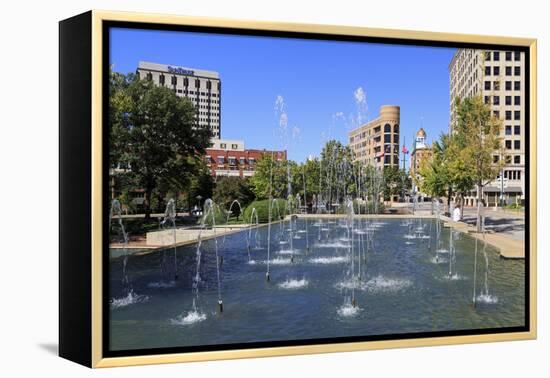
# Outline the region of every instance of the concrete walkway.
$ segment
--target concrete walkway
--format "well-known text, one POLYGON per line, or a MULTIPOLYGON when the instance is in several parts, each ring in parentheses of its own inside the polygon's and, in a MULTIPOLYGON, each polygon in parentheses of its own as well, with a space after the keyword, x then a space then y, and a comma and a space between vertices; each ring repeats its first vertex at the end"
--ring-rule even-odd
POLYGON ((524 241, 516 239, 504 233, 496 232, 492 230, 487 230, 485 235, 476 231, 476 227, 467 223, 461 222, 455 222, 447 217, 440 217, 445 221, 444 226, 447 227, 451 227, 459 231, 467 234, 479 240, 487 242, 499 250, 500 255, 505 258, 511 258, 515 259, 520 258, 525 258, 525 250, 524 241))

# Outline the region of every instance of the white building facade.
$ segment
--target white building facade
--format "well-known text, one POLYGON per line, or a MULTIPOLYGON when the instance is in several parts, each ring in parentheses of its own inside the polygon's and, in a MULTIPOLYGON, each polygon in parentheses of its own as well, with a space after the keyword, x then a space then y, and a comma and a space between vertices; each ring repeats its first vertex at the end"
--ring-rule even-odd
MULTIPOLYGON (((520 203, 525 199, 525 151, 526 131, 525 82, 525 53, 517 51, 462 49, 458 49, 453 57, 449 66, 450 86, 451 130, 456 121, 454 102, 456 98, 466 98, 476 96, 482 96, 486 104, 490 106, 494 116, 500 119, 502 123, 501 135, 503 146, 503 153, 496 152, 492 159, 496 163, 504 159, 504 166, 496 180, 484 187, 484 199, 487 206, 494 206, 502 202, 507 204, 520 203)), ((475 190, 466 199, 466 205, 475 205, 476 194, 475 190)))
POLYGON ((177 96, 185 97, 191 100, 196 109, 195 119, 198 127, 208 127, 211 129, 213 138, 219 139, 221 134, 221 82, 219 72, 176 66, 140 61, 137 69, 137 73, 141 79, 147 78, 153 81, 156 85, 163 86, 173 89, 177 96))

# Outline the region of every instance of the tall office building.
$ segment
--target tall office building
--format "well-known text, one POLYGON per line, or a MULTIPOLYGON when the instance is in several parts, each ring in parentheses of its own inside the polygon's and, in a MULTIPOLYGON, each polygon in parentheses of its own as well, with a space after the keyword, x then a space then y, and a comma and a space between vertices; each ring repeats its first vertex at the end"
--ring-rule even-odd
POLYGON ((399 167, 399 135, 400 113, 400 106, 385 105, 381 107, 379 117, 357 128, 352 130, 348 133, 349 139, 349 144, 355 156, 355 160, 361 162, 366 165, 371 165, 382 171, 385 167, 392 166, 399 167))
MULTIPOLYGON (((501 119, 503 125, 501 136, 503 141, 504 157, 495 151, 493 158, 494 162, 504 159, 504 166, 499 177, 484 188, 484 198, 488 206, 494 206, 501 198, 508 203, 520 203, 525 195, 525 137, 526 133, 525 90, 525 56, 524 52, 465 49, 458 49, 453 57, 449 66, 450 84, 451 117, 450 124, 451 130, 456 121, 456 115, 454 107, 455 98, 464 98, 481 95, 484 100, 490 107, 495 117, 501 119)), ((475 205, 476 194, 474 190, 466 199, 467 205, 475 205)))
POLYGON ((211 129, 213 138, 219 139, 221 134, 221 81, 218 72, 153 63, 140 61, 137 69, 137 73, 142 79, 147 78, 153 81, 156 85, 163 86, 173 89, 177 96, 189 98, 195 106, 196 110, 196 122, 199 127, 208 127, 211 129))

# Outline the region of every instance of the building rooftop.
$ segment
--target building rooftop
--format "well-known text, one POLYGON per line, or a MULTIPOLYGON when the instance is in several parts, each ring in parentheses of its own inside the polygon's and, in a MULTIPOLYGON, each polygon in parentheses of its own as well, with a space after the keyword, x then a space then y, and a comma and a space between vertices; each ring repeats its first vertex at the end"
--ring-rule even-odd
POLYGON ((166 72, 182 75, 210 78, 215 79, 219 79, 220 77, 219 73, 215 71, 208 71, 208 70, 192 68, 174 65, 161 64, 152 62, 140 61, 138 65, 138 69, 155 71, 166 72))

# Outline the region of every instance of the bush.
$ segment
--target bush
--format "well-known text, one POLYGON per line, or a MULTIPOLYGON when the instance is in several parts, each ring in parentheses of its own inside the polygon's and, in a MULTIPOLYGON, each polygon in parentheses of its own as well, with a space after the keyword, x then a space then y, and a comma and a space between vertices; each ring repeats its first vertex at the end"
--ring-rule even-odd
MULTIPOLYGON (((269 219, 269 210, 270 200, 258 200, 254 201, 247 206, 243 213, 243 218, 245 223, 250 222, 250 217, 251 219, 253 209, 255 208, 258 216, 259 223, 267 223, 269 219)), ((272 209, 272 221, 282 220, 286 214, 287 201, 282 199, 276 199, 272 209), (278 212, 277 207, 279 210, 278 212)), ((251 221, 254 222, 255 218, 251 221)))
POLYGON ((227 212, 219 207, 220 206, 216 205, 214 207, 214 216, 213 218, 211 214, 202 213, 204 214, 199 218, 198 223, 201 224, 204 220, 204 224, 208 226, 212 226, 213 224, 213 219, 215 220, 215 224, 217 225, 221 225, 226 223, 227 221, 227 212))

